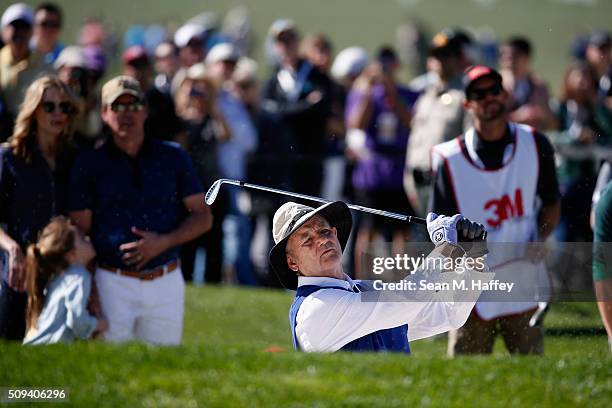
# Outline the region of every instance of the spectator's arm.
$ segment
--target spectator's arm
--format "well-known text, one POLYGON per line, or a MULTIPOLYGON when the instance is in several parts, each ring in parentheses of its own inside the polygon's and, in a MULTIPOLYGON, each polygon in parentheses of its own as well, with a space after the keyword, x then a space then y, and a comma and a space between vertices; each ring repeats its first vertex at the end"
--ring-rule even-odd
POLYGON ((186 219, 182 222, 178 228, 165 235, 166 245, 169 248, 175 247, 192 240, 205 233, 212 227, 212 221, 213 217, 209 206, 205 205, 203 195, 199 194, 184 198, 183 203, 189 213, 186 219))
POLYGON ((69 215, 73 223, 86 235, 90 234, 92 225, 92 209, 94 204, 95 188, 95 176, 90 165, 89 155, 80 155, 76 160, 70 175, 69 206, 69 215))
POLYGON ((538 227, 539 239, 544 240, 550 235, 559 222, 561 210, 559 189, 554 158, 554 149, 544 134, 536 133, 534 137, 538 150, 540 164, 537 185, 537 193, 542 202, 542 207, 538 215, 538 227))
POLYGON ((371 92, 361 92, 353 89, 349 95, 349 101, 348 106, 351 106, 350 111, 348 114, 347 123, 349 128, 361 129, 365 130, 369 125, 372 115, 374 106, 371 95, 371 92))

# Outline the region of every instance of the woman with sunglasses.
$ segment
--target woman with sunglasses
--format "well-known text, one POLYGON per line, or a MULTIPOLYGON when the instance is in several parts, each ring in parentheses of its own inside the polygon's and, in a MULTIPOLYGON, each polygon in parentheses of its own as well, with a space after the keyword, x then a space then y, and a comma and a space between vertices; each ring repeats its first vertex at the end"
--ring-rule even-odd
POLYGON ((24 249, 30 244, 36 242, 39 233, 53 216, 66 213, 69 167, 72 162, 73 150, 69 145, 76 111, 76 102, 69 89, 57 77, 47 75, 36 80, 29 86, 17 117, 13 133, 6 143, 0 146, 0 250, 4 252, 0 277, 0 336, 9 339, 22 340, 25 330, 25 312, 27 296, 25 292, 24 249))

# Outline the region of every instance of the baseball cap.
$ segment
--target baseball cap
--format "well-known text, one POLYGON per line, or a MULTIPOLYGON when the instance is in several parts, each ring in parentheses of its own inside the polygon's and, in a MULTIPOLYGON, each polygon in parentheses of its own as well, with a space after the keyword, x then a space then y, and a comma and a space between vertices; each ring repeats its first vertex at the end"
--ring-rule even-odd
POLYGON ((486 78, 491 78, 501 85, 502 83, 502 78, 500 74, 495 70, 487 66, 481 65, 476 65, 467 68, 464 73, 462 80, 464 88, 466 94, 469 92, 471 87, 479 80, 486 78))
POLYGON ((188 69, 186 73, 186 77, 187 79, 196 80, 205 80, 208 78, 207 74, 207 70, 205 64, 200 62, 195 64, 188 68, 188 69))
POLYGON ((609 32, 605 30, 598 30, 591 34, 589 38, 588 44, 597 47, 601 47, 608 46, 612 45, 612 39, 609 32))
POLYGON ((32 26, 34 18, 33 10, 27 5, 23 3, 16 3, 9 6, 3 13, 0 21, 0 25, 2 29, 14 22, 20 20, 25 22, 32 26))
POLYGON ((186 46, 191 40, 195 38, 202 39, 206 31, 204 27, 199 24, 193 23, 187 23, 179 28, 176 32, 174 36, 174 42, 177 47, 182 48, 186 46))
POLYGON ((213 64, 222 61, 232 61, 236 62, 240 57, 238 50, 232 43, 221 43, 212 47, 208 52, 205 60, 206 64, 213 64))
POLYGON ((149 58, 146 50, 143 46, 139 45, 135 45, 128 48, 123 52, 122 57, 122 61, 126 64, 130 64, 136 61, 140 60, 144 61, 149 62, 149 58))
POLYGON ((295 23, 291 20, 287 19, 279 19, 274 21, 269 30, 269 34, 271 38, 277 39, 281 33, 289 31, 295 31, 296 27, 295 23))
POLYGON ((68 46, 63 49, 56 60, 53 65, 55 69, 59 69, 63 67, 82 68, 87 68, 86 58, 85 57, 83 48, 79 46, 68 46))
POLYGON ((331 68, 331 73, 334 78, 339 79, 350 77, 354 77, 360 74, 365 68, 368 62, 368 53, 361 47, 354 46, 352 47, 346 48, 340 51, 335 58, 331 68))
POLYGON ((129 76, 122 75, 114 78, 105 83, 101 92, 101 101, 103 106, 112 104, 116 99, 125 94, 133 95, 143 102, 144 98, 144 94, 137 80, 129 76))
POLYGON ((278 278, 285 288, 296 290, 298 281, 296 272, 290 269, 286 260, 286 248, 289 237, 300 227, 315 215, 320 215, 327 220, 329 224, 337 229, 337 234, 342 250, 344 249, 349 237, 352 226, 352 218, 350 210, 344 202, 338 201, 326 204, 316 209, 311 207, 293 202, 288 202, 283 205, 274 213, 272 231, 275 245, 271 250, 269 256, 270 263, 278 278))
POLYGON ((451 29, 444 29, 435 35, 432 39, 429 51, 430 55, 438 57, 452 55, 460 55, 463 50, 463 47, 472 43, 472 40, 468 34, 461 30, 451 29))

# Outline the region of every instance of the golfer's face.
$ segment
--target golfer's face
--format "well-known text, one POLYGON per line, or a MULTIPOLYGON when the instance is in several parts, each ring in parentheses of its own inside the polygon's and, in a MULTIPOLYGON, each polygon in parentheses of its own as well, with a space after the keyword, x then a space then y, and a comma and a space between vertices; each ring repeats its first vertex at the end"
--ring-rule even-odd
POLYGON ((287 243, 288 262, 290 267, 297 267, 299 272, 305 276, 325 276, 325 272, 333 270, 337 268, 341 262, 342 253, 340 244, 337 237, 337 230, 328 223, 323 217, 315 216, 292 234, 287 243))

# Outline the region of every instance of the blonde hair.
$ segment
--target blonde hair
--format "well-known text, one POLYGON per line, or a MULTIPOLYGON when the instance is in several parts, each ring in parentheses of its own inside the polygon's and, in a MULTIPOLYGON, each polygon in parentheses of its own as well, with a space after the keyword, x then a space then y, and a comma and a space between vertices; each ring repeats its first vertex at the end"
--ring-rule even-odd
POLYGON ((27 312, 26 316, 27 330, 36 327, 36 323, 44 305, 46 297, 45 289, 52 278, 56 276, 70 265, 66 255, 75 248, 76 232, 75 228, 67 217, 59 216, 53 218, 49 224, 44 228, 37 243, 28 246, 25 265, 26 271, 26 285, 28 296, 27 312))
POLYGON ((55 75, 44 75, 33 82, 28 88, 16 119, 14 130, 12 135, 7 142, 8 146, 15 155, 21 157, 29 164, 32 159, 32 150, 36 142, 36 125, 35 112, 41 103, 45 92, 51 88, 57 88, 62 94, 66 96, 73 107, 74 113, 68 123, 62 134, 62 142, 66 142, 71 138, 74 126, 74 118, 77 111, 78 102, 68 87, 55 75))

